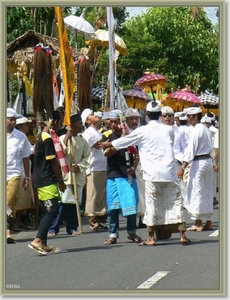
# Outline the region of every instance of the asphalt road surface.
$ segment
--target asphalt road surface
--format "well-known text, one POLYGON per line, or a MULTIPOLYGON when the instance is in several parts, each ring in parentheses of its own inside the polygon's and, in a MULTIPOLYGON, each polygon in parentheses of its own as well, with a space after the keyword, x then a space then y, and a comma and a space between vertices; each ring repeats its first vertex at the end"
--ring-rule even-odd
MULTIPOLYGON (((115 295, 151 296, 162 295, 209 295, 213 296, 220 295, 223 291, 224 274, 222 263, 223 242, 219 235, 219 209, 215 209, 213 219, 214 231, 187 232, 187 236, 193 243, 188 246, 181 245, 179 239, 179 233, 173 233, 170 239, 158 241, 156 246, 141 246, 127 239, 126 224, 126 219, 120 216, 120 229, 118 243, 114 245, 104 245, 103 243, 108 237, 108 230, 104 232, 91 232, 86 217, 82 217, 83 229, 83 234, 76 236, 67 235, 65 227, 61 227, 60 232, 57 236, 48 238, 48 244, 61 248, 60 252, 42 256, 30 249, 28 245, 36 235, 37 230, 31 229, 15 234, 16 244, 8 244, 5 248, 5 276, 4 280, 5 294, 10 295, 57 295, 61 296, 76 295, 80 296, 115 295)), ((137 234, 146 240, 147 236, 146 228, 137 229, 137 234)), ((188 216, 186 210, 184 211, 187 227, 191 226, 193 223, 188 216)))

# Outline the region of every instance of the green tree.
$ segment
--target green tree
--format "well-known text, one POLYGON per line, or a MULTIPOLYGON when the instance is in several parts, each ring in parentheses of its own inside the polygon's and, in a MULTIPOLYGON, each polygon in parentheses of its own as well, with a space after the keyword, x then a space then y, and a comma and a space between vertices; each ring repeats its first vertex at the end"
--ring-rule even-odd
MULTIPOLYGON (((207 18, 203 8, 185 7, 152 7, 146 13, 140 17, 132 18, 123 25, 123 37, 128 48, 129 53, 129 57, 122 57, 119 59, 118 68, 121 67, 125 69, 131 68, 135 70, 135 75, 138 75, 136 79, 142 75, 144 70, 148 67, 152 72, 163 74, 168 80, 168 87, 173 86, 181 86, 190 85, 194 91, 198 89, 202 91, 207 87, 212 89, 218 94, 218 56, 219 52, 218 45, 218 31, 214 27, 209 19, 207 18)), ((124 86, 130 82, 130 73, 126 77, 125 73, 123 76, 124 86)))
MULTIPOLYGON (((22 35, 29 30, 33 30, 42 34, 45 34, 49 36, 53 36, 57 37, 54 7, 27 7, 19 6, 17 7, 7 7, 7 41, 8 43, 14 40, 22 35)), ((70 7, 64 7, 64 14, 70 14, 70 7)))

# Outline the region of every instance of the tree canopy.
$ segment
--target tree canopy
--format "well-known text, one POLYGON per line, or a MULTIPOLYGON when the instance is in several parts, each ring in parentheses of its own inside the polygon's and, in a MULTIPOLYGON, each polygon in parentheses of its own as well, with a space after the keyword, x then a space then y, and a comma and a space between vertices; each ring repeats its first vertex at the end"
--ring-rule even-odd
POLYGON ((161 74, 168 79, 168 87, 175 86, 183 87, 189 84, 193 90, 198 90, 202 91, 208 87, 218 93, 218 64, 219 60, 218 33, 206 15, 203 8, 183 7, 153 7, 148 10, 146 14, 131 19, 124 24, 123 29, 123 39, 125 40, 129 53, 129 57, 121 57, 117 66, 126 70, 131 69, 135 71, 130 75, 123 77, 124 84, 129 84, 131 76, 135 78, 141 77, 146 68, 149 68, 152 72, 161 74))
MULTIPOLYGON (((176 6, 172 7, 153 7, 148 9, 147 12, 139 16, 127 20, 128 14, 125 7, 114 7, 113 10, 116 23, 116 32, 125 42, 128 52, 127 56, 120 55, 116 63, 116 68, 119 79, 124 89, 131 87, 147 68, 152 72, 161 74, 167 78, 167 89, 181 87, 188 85, 195 91, 199 92, 203 91, 207 88, 213 89, 214 93, 218 93, 218 73, 219 53, 218 26, 213 26, 211 22, 207 17, 203 8, 195 7, 189 7, 176 6)), ((24 34, 27 30, 32 30, 48 35, 58 37, 57 32, 54 9, 53 7, 7 7, 7 43, 24 34)), ((93 25, 95 29, 101 28, 107 30, 106 7, 85 7, 84 18, 93 25)), ((106 78, 108 74, 108 50, 103 53, 95 75, 95 81, 100 81, 103 76, 106 78)), ((63 15, 66 16, 73 13, 78 16, 82 13, 84 7, 76 7, 74 12, 71 7, 63 7, 63 15)), ((82 37, 80 39, 80 47, 86 46, 82 37)), ((70 39, 74 33, 68 31, 70 39)))

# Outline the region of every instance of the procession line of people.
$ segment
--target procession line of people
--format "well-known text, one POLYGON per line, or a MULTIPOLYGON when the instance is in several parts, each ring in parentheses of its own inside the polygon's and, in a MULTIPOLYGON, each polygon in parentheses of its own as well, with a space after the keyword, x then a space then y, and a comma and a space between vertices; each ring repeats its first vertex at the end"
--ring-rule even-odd
MULTIPOLYGON (((214 189, 218 187, 217 179, 213 180, 213 175, 219 171, 218 129, 212 136, 210 129, 202 123, 202 111, 198 106, 192 106, 177 114, 168 106, 162 107, 161 102, 156 100, 148 103, 146 107, 146 125, 140 124, 140 114, 138 110, 130 108, 125 112, 125 119, 122 119, 122 112, 118 110, 107 112, 103 115, 95 113, 88 107, 80 114, 72 114, 71 119, 71 124, 69 128, 62 128, 62 133, 58 133, 63 122, 64 110, 60 109, 54 112, 51 124, 44 123, 38 136, 33 154, 34 158, 34 186, 41 208, 41 217, 38 232, 29 247, 40 253, 47 254, 51 251, 59 251, 60 248, 47 245, 47 237, 57 235, 65 212, 66 232, 70 235, 79 235, 79 221, 77 211, 82 202, 84 188, 86 190, 85 213, 92 232, 109 230, 109 237, 103 245, 116 244, 119 237, 119 215, 122 214, 127 220, 127 238, 141 246, 155 246, 158 240, 170 238, 172 233, 179 232, 179 240, 182 245, 190 245, 191 241, 186 237, 186 231, 213 230, 212 219, 214 199, 216 195, 214 189), (141 222, 146 228, 148 236, 144 241, 136 232, 138 212, 142 214, 143 218, 141 222), (183 209, 186 209, 194 224, 186 229, 183 209), (64 172, 63 162, 57 154, 57 145, 61 150, 69 170, 64 172)), ((19 137, 18 130, 14 128, 18 114, 12 109, 7 109, 7 148, 12 147, 7 156, 7 243, 16 243, 11 234, 12 228, 15 222, 15 208, 18 197, 20 176, 23 180, 24 190, 29 188, 30 173, 28 160, 31 154, 31 145, 25 135, 19 137), (24 141, 22 147, 16 150, 14 144, 24 141)))

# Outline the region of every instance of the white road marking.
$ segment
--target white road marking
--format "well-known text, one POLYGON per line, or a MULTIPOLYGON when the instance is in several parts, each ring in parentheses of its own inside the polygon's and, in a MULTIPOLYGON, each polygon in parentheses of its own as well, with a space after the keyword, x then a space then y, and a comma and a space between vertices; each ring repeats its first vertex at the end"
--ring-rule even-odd
POLYGON ((219 230, 215 230, 212 234, 208 235, 211 237, 212 236, 218 236, 219 234, 219 230))
POLYGON ((136 288, 138 289, 148 289, 164 277, 169 273, 171 272, 169 271, 160 271, 158 272, 154 275, 148 279, 143 283, 136 288))

